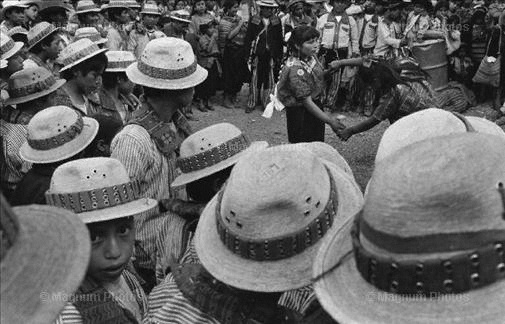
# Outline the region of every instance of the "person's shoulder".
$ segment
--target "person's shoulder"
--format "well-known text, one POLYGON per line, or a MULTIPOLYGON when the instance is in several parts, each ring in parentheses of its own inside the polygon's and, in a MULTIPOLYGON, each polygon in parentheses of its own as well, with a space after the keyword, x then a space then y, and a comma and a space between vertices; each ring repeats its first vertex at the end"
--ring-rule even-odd
POLYGON ((141 147, 144 144, 151 142, 151 138, 148 132, 145 128, 137 124, 131 123, 124 126, 116 135, 113 141, 116 142, 123 139, 130 138, 136 140, 141 147))

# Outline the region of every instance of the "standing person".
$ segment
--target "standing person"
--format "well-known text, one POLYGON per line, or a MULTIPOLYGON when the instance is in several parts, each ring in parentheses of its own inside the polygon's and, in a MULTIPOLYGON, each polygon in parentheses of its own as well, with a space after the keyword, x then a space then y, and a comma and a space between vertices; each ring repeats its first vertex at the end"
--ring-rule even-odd
POLYGON ((282 21, 284 35, 293 31, 297 27, 302 25, 311 26, 315 27, 316 22, 309 16, 305 14, 304 8, 305 0, 290 0, 287 7, 289 11, 289 13, 282 17, 281 21, 282 21))
MULTIPOLYGON (((498 60, 501 60, 500 65, 500 76, 498 88, 493 89, 495 93, 493 101, 493 107, 495 110, 499 110, 503 101, 505 97, 505 30, 505 11, 504 9, 500 16, 498 24, 493 27, 490 33, 488 44, 487 57, 493 57, 498 60)), ((505 110, 501 112, 505 115, 505 110)))
POLYGON ((108 49, 101 49, 89 39, 85 38, 72 43, 68 46, 60 53, 59 60, 64 64, 60 70, 60 74, 67 82, 57 96, 56 103, 68 106, 75 109, 85 116, 92 116, 101 113, 102 108, 98 99, 91 95, 101 86, 101 77, 107 65, 107 58, 104 53, 108 49))
POLYGON ((373 52, 374 55, 388 59, 398 57, 400 48, 408 44, 407 38, 402 37, 399 24, 401 16, 400 3, 393 3, 385 8, 384 18, 378 24, 376 45, 373 52))
POLYGON ((96 120, 82 116, 71 108, 63 106, 54 106, 42 110, 35 114, 27 126, 27 139, 20 148, 19 153, 23 160, 33 165, 16 187, 12 199, 12 205, 45 204, 45 193, 49 188, 52 175, 56 168, 63 163, 79 158, 82 154, 80 154, 94 139, 98 131, 99 126, 96 120), (60 136, 62 129, 73 129, 76 133, 71 136, 62 136, 60 141, 49 144, 51 139, 60 136))
POLYGON ((152 3, 146 3, 142 9, 140 13, 142 18, 140 19, 142 20, 140 24, 135 24, 135 28, 130 32, 128 44, 128 50, 133 52, 138 60, 148 42, 154 39, 160 38, 165 36, 163 32, 157 29, 157 24, 159 19, 161 15, 158 8, 156 4, 152 3))
MULTIPOLYGON (((323 67, 316 57, 318 48, 319 33, 315 28, 308 26, 301 26, 294 29, 288 42, 288 49, 290 55, 280 75, 278 86, 278 98, 286 107, 287 129, 289 142, 293 143, 319 141, 324 143, 325 124, 329 124, 332 129, 336 132, 345 127, 323 111, 321 102, 324 89, 324 77, 330 71, 324 71, 323 67)), ((335 68, 338 64, 328 64, 335 68)))
POLYGON ((376 6, 374 2, 369 2, 364 4, 364 21, 359 40, 360 51, 362 56, 365 56, 373 54, 377 40, 377 34, 379 21, 379 17, 376 13, 376 6))
POLYGON ((283 54, 283 47, 282 24, 280 18, 274 14, 274 9, 278 7, 274 0, 261 0, 256 3, 260 9, 259 14, 252 17, 249 23, 244 43, 246 51, 250 55, 249 59, 251 62, 252 76, 249 88, 249 93, 246 113, 251 113, 257 107, 264 108, 271 90, 274 86, 277 79, 283 54))
POLYGON ((54 63, 60 52, 62 47, 62 40, 59 34, 59 30, 51 24, 47 22, 40 22, 31 28, 28 33, 28 54, 27 59, 24 63, 25 65, 29 63, 34 65, 43 67, 52 72, 55 76, 59 75, 57 68, 54 63))
POLYGON ((115 119, 121 124, 125 124, 131 119, 133 114, 140 106, 140 102, 136 96, 132 93, 134 85, 128 78, 126 74, 126 70, 128 66, 137 61, 133 53, 126 51, 106 51, 107 61, 107 67, 102 76, 102 86, 98 92, 102 108, 101 115, 107 116, 115 119))
POLYGON ((208 23, 210 20, 214 20, 216 18, 210 14, 207 10, 207 8, 205 0, 196 0, 193 4, 192 11, 192 15, 191 19, 193 26, 195 29, 195 31, 199 32, 199 26, 204 23, 208 23))
MULTIPOLYGON (((319 56, 324 67, 327 68, 329 63, 336 59, 342 59, 359 56, 359 36, 357 24, 353 17, 348 16, 345 11, 349 4, 349 0, 333 0, 333 8, 331 12, 320 17, 316 27, 320 34, 321 47, 319 56)), ((323 104, 333 110, 337 109, 336 105, 344 107, 348 98, 349 91, 349 82, 344 80, 344 69, 339 69, 333 76, 326 89, 326 97, 323 104)))
POLYGON ((106 46, 109 50, 114 51, 123 51, 127 50, 128 40, 128 34, 126 28, 127 25, 130 21, 130 17, 129 13, 128 2, 121 0, 113 0, 108 3, 106 8, 107 8, 108 17, 110 24, 106 31, 107 33, 107 41, 106 46))
POLYGON ((205 81, 198 85, 195 89, 195 95, 199 101, 198 109, 203 112, 210 110, 213 111, 214 107, 209 103, 209 99, 215 94, 221 72, 221 67, 218 60, 219 56, 218 40, 217 21, 212 20, 205 22, 201 19, 199 26, 199 31, 200 33, 198 46, 199 50, 198 57, 198 64, 203 67, 208 71, 208 76, 205 81))
POLYGON ((237 0, 226 0, 223 4, 224 14, 220 21, 218 29, 219 31, 219 42, 223 57, 223 76, 224 98, 223 104, 225 108, 233 108, 237 101, 237 95, 241 90, 243 83, 248 82, 250 78, 250 72, 247 64, 248 54, 244 43, 247 30, 247 22, 237 14, 239 7, 237 0))
POLYGON ((84 265, 87 269, 85 278, 77 290, 71 302, 67 303, 55 324, 84 323, 141 323, 147 311, 147 299, 138 277, 130 267, 135 241, 135 219, 144 212, 158 208, 157 202, 139 195, 139 181, 130 178, 124 166, 115 159, 99 157, 70 161, 60 166, 54 171, 49 189, 46 193, 47 204, 71 210, 87 225, 91 240, 91 257, 88 265, 84 265), (82 197, 81 205, 72 203, 75 197, 82 197))
POLYGON ((73 35, 78 28, 83 27, 92 27, 96 28, 99 32, 103 32, 102 27, 100 24, 100 18, 99 14, 101 10, 93 1, 89 0, 81 0, 77 2, 76 8, 75 15, 77 19, 77 24, 71 22, 68 27, 69 32, 73 35))
POLYGON ((2 33, 5 33, 15 26, 24 26, 26 19, 24 12, 24 10, 28 7, 24 1, 16 0, 9 0, 7 1, 3 1, 2 6, 2 15, 4 20, 0 24, 0 29, 2 33))

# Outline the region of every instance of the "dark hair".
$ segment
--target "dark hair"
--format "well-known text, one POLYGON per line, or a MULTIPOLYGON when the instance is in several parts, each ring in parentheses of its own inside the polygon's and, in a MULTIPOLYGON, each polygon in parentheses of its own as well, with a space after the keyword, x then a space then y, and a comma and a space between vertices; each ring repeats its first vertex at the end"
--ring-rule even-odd
POLYGON ((16 42, 22 42, 26 45, 28 40, 27 39, 27 34, 20 33, 16 33, 12 35, 11 34, 11 38, 16 42))
POLYGON ((87 12, 83 13, 77 14, 76 15, 79 22, 79 25, 84 25, 82 24, 88 23, 84 21, 84 17, 88 16, 89 15, 98 15, 98 13, 96 12, 87 12))
POLYGON ((119 16, 123 13, 122 12, 126 10, 128 13, 128 8, 108 8, 107 13, 108 13, 108 17, 111 22, 117 22, 117 16, 119 16))
POLYGON ((73 79, 73 73, 80 70, 82 74, 85 75, 92 71, 99 72, 103 72, 107 65, 108 60, 104 52, 97 55, 80 63, 75 66, 71 67, 71 68, 60 73, 61 77, 68 81, 73 79))
POLYGON ((31 48, 29 51, 36 54, 40 53, 43 49, 42 46, 50 46, 56 37, 60 37, 59 36, 58 32, 53 32, 31 48))
POLYGON ((434 12, 436 12, 443 8, 445 8, 447 11, 449 8, 449 2, 445 0, 438 1, 434 8, 434 12))
POLYGON ((205 0, 193 0, 192 7, 192 13, 190 14, 194 15, 195 14, 195 10, 196 4, 203 1, 205 4, 205 11, 207 11, 207 5, 205 0))
POLYGON ((373 62, 369 67, 362 66, 360 67, 357 75, 360 80, 365 84, 373 84, 375 80, 380 79, 380 89, 374 89, 379 91, 382 93, 386 93, 399 84, 407 84, 401 77, 399 73, 389 64, 384 61, 373 62))
POLYGON ((213 26, 216 26, 216 21, 212 20, 214 21, 207 22, 209 23, 201 24, 199 26, 199 30, 202 34, 207 32, 207 30, 213 26))
POLYGON ((20 11, 24 12, 24 9, 19 7, 13 6, 11 7, 9 7, 4 10, 4 17, 7 18, 7 15, 11 14, 13 10, 14 11, 20 11))
POLYGON ((303 25, 295 28, 292 32, 290 37, 288 41, 288 50, 292 52, 297 52, 296 46, 302 46, 304 42, 314 39, 319 37, 319 32, 314 27, 303 25))
POLYGON ((215 186, 216 182, 221 185, 224 184, 229 177, 233 167, 232 166, 225 169, 198 180, 192 182, 187 184, 186 187, 187 195, 193 200, 197 202, 204 203, 208 203, 217 192, 215 186))
POLYGON ((145 98, 151 98, 168 97, 173 98, 178 97, 182 94, 188 90, 189 89, 180 89, 174 90, 160 89, 143 86, 143 93, 145 98))
POLYGON ((127 79, 126 73, 124 72, 104 72, 102 75, 102 84, 104 88, 109 89, 113 88, 118 84, 119 80, 123 79, 127 79))
POLYGON ((234 0, 225 0, 222 6, 223 6, 223 8, 224 12, 228 12, 235 4, 238 4, 238 1, 234 0))
MULTIPOLYGON (((54 24, 54 17, 60 14, 64 16, 67 16, 66 9, 59 7, 50 7, 39 11, 39 17, 41 21, 45 21, 54 24)), ((55 27, 64 27, 62 26, 56 26, 55 24, 55 27)))
POLYGON ((109 147, 115 135, 119 132, 122 127, 122 122, 118 119, 103 115, 94 115, 93 118, 98 121, 99 126, 97 134, 91 143, 85 148, 84 152, 83 157, 96 157, 99 151, 98 146, 99 142, 102 141, 109 147))

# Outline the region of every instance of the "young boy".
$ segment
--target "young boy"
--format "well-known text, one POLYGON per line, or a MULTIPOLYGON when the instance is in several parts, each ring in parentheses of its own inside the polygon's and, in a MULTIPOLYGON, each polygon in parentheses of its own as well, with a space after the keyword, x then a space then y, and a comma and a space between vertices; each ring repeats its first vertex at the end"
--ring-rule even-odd
POLYGON ((28 59, 24 62, 25 66, 29 63, 34 65, 43 67, 52 72, 57 76, 58 74, 53 64, 62 49, 62 40, 57 29, 51 24, 47 22, 41 22, 34 26, 30 29, 27 36, 28 40, 28 59))
POLYGON ((203 112, 210 110, 212 111, 215 109, 209 104, 209 99, 215 94, 219 80, 221 68, 218 60, 219 52, 217 40, 218 36, 217 29, 217 23, 213 20, 205 22, 201 22, 199 26, 200 36, 198 46, 199 50, 198 57, 198 63, 208 71, 208 77, 204 82, 197 86, 195 95, 199 101, 198 109, 203 112))
POLYGON ((109 158, 88 158, 69 162, 57 168, 53 175, 50 188, 46 194, 47 204, 72 210, 88 226, 91 242, 91 256, 86 276, 74 297, 73 302, 66 305, 56 323, 71 323, 78 319, 86 323, 141 323, 147 309, 146 297, 136 274, 129 269, 135 238, 134 216, 157 207, 156 201, 140 196, 138 181, 131 181, 125 168, 119 161, 109 158), (78 195, 81 200, 80 204, 73 203, 78 195))
POLYGON ((142 53, 145 47, 149 41, 158 38, 165 37, 164 33, 158 30, 157 29, 157 24, 159 19, 161 15, 159 11, 158 6, 154 3, 146 3, 140 13, 142 16, 142 24, 136 24, 136 28, 133 29, 130 33, 128 43, 128 50, 133 52, 137 60, 142 53))

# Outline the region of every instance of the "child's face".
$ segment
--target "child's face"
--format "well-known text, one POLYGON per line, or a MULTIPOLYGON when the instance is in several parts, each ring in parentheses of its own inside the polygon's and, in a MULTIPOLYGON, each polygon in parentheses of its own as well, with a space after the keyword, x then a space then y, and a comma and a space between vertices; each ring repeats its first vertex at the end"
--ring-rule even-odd
POLYGON ((212 36, 213 34, 217 32, 217 30, 215 26, 213 25, 212 25, 207 29, 206 33, 208 36, 212 36))
POLYGON ((85 76, 81 71, 76 71, 75 76, 76 81, 77 85, 81 91, 85 95, 89 94, 100 87, 102 83, 102 79, 103 69, 96 71, 92 70, 88 72, 85 76))
POLYGON ((176 5, 176 8, 174 9, 179 10, 184 9, 186 6, 186 2, 184 1, 178 1, 176 5))
POLYGON ((56 59, 58 56, 62 48, 62 43, 63 41, 59 35, 56 35, 53 39, 49 46, 44 48, 47 52, 48 57, 51 59, 56 59))
POLYGON ((199 14, 203 14, 204 13, 206 9, 206 5, 204 1, 199 1, 195 3, 195 13, 199 14))
POLYGON ((148 28, 153 28, 158 22, 159 17, 156 15, 144 14, 143 17, 143 21, 144 25, 148 28))
POLYGON ((6 14, 6 18, 11 21, 14 25, 21 25, 23 24, 25 20, 25 16, 24 11, 22 8, 14 8, 12 9, 11 9, 9 14, 6 14))
POLYGON ((87 272, 87 276, 89 276, 100 283, 117 281, 132 256, 135 237, 135 231, 133 217, 128 217, 102 222, 87 224, 92 244, 90 261, 87 272))
POLYGON ((118 89, 120 93, 126 96, 132 93, 134 86, 134 84, 126 77, 126 73, 125 75, 118 78, 118 89))
POLYGON ((318 50, 318 42, 317 38, 314 38, 304 42, 300 48, 300 51, 301 57, 309 57, 315 55, 317 55, 316 54, 318 50))
POLYGON ((25 14, 28 19, 32 21, 36 20, 38 15, 38 6, 36 5, 31 5, 29 8, 25 9, 25 14))
POLYGON ((129 22, 130 21, 130 17, 129 10, 127 9, 123 9, 125 10, 122 10, 120 15, 118 21, 120 24, 125 24, 129 22))

